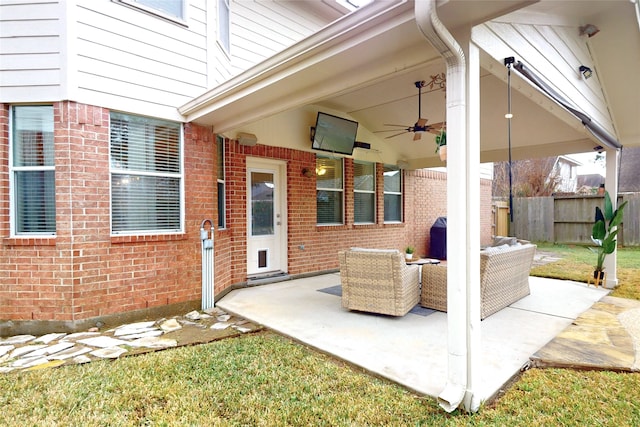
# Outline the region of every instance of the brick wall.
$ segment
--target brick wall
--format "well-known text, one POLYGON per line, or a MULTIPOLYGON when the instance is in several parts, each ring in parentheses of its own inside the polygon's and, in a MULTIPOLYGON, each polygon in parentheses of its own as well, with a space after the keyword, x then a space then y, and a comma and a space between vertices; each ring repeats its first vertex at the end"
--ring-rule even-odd
MULTIPOLYGON (((8 134, 8 105, 0 105, 0 272, 0 327, 4 320, 74 322, 121 313, 142 311, 174 304, 199 301, 201 297, 201 261, 199 231, 203 219, 211 219, 215 226, 215 294, 246 281, 246 156, 287 161, 288 273, 299 274, 338 268, 337 251, 354 246, 402 249, 409 244, 415 246, 419 255, 427 255, 430 227, 438 216, 446 216, 446 173, 425 170, 404 172, 404 224, 383 224, 383 164, 376 164, 377 196, 376 224, 354 225, 353 196, 353 159, 344 159, 346 224, 338 226, 316 226, 316 179, 303 174, 303 169, 315 170, 315 153, 261 145, 247 147, 230 140, 226 145, 226 194, 227 200, 226 229, 217 229, 216 158, 216 138, 208 129, 192 124, 184 126, 185 204, 185 234, 174 235, 110 236, 109 110, 103 108, 69 102, 58 102, 54 104, 56 185, 56 238, 10 238, 9 221, 8 134)), ((484 180, 481 186, 483 243, 489 242, 491 226, 490 182, 484 180)))
POLYGON ((54 103, 56 186, 56 237, 47 239, 10 238, 9 215, 7 105, 2 106, 2 119, 0 152, 1 166, 0 233, 2 238, 0 270, 8 272, 0 279, 0 319, 73 321, 199 299, 201 270, 199 230, 202 219, 215 217, 214 139, 210 132, 196 126, 185 126, 185 187, 189 196, 185 198, 186 230, 185 235, 110 236, 109 110, 71 102, 54 103))
MULTIPOLYGON (((407 245, 415 246, 418 254, 422 256, 428 255, 429 231, 437 217, 446 215, 446 173, 427 170, 404 171, 404 224, 384 224, 383 164, 376 164, 377 185, 376 187, 377 211, 376 225, 354 225, 353 196, 353 159, 344 158, 345 212, 345 224, 338 226, 317 226, 316 209, 316 179, 303 176, 302 169, 315 170, 315 154, 283 148, 260 145, 249 147, 229 141, 227 152, 227 198, 230 207, 228 229, 217 233, 216 248, 216 263, 222 262, 224 266, 231 266, 233 271, 228 282, 221 277, 222 271, 227 270, 216 265, 216 292, 233 283, 240 283, 246 280, 246 156, 283 160, 287 161, 288 239, 288 273, 297 274, 334 269, 338 267, 337 251, 355 246, 404 249, 407 245), (231 254, 220 259, 219 253, 231 254)), ((491 238, 491 182, 483 179, 481 184, 482 222, 482 243, 487 244, 491 238)))

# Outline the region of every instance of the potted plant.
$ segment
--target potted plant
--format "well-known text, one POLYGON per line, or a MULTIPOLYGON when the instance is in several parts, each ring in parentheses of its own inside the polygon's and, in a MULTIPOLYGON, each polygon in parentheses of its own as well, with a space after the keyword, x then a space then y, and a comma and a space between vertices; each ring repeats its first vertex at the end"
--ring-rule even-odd
POLYGON ((623 221, 623 210, 628 201, 623 202, 614 212, 613 205, 608 192, 604 192, 604 212, 597 206, 595 212, 595 222, 593 226, 591 238, 597 247, 588 248, 597 254, 597 259, 593 277, 596 287, 600 284, 603 284, 605 274, 603 265, 605 257, 615 251, 617 243, 618 225, 623 221))
POLYGON ((409 260, 413 259, 413 255, 415 251, 415 248, 412 246, 407 246, 405 249, 405 257, 408 261, 409 260))
POLYGON ((436 135, 435 139, 436 147, 436 153, 439 153, 440 159, 443 161, 445 161, 447 157, 446 146, 446 132, 443 128, 440 133, 441 134, 436 135))

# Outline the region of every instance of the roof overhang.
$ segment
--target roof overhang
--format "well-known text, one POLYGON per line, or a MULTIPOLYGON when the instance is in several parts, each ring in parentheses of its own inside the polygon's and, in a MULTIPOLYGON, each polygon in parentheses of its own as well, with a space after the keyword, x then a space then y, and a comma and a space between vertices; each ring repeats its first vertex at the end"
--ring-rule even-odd
MULTIPOLYGON (((233 132, 250 128, 256 123, 295 109, 317 110, 321 109, 357 120, 360 124, 358 139, 371 143, 372 152, 381 153, 382 161, 391 162, 401 159, 409 162, 411 168, 442 166, 434 150, 433 135, 424 135, 421 141, 413 142, 410 134, 388 139, 374 131, 386 129, 385 123, 413 125, 417 118, 417 94, 414 82, 445 71, 444 61, 420 33, 415 22, 413 1, 376 1, 336 21, 307 38, 187 103, 179 109, 187 121, 209 126, 217 133, 233 137, 233 132)), ((513 122, 513 159, 566 154, 589 151, 598 143, 572 115, 522 79, 514 77, 513 103, 518 106, 513 122)), ((498 161, 507 159, 506 126, 506 67, 481 51, 481 162, 498 161)), ((457 29, 466 29, 535 3, 531 1, 480 1, 476 2, 450 1, 439 5, 438 12, 443 22, 455 34, 457 29)), ((423 115, 432 123, 445 120, 444 91, 433 91, 423 95, 423 115)), ((313 125, 312 119, 307 115, 306 127, 313 125)), ((258 135, 261 143, 266 142, 258 135)))

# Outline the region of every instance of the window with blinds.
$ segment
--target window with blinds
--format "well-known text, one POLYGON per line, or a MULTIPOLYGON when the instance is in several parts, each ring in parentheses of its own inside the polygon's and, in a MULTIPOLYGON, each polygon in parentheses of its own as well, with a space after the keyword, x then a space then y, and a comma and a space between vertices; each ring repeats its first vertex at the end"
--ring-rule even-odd
POLYGON ((375 222, 375 163, 355 161, 354 164, 354 222, 358 224, 370 224, 375 222))
POLYGON ((218 136, 217 139, 217 199, 218 221, 218 227, 221 229, 226 228, 226 198, 225 191, 226 187, 225 170, 225 156, 224 151, 225 145, 224 138, 218 136))
POLYGON ((393 223, 402 222, 402 171, 395 166, 385 165, 384 168, 384 221, 393 223))
POLYGON ((11 153, 10 158, 10 184, 12 188, 12 232, 16 235, 34 234, 49 235, 55 235, 56 230, 55 207, 54 125, 54 117, 53 106, 13 106, 11 110, 11 124, 12 128, 10 146, 11 153))
POLYGON ((316 159, 317 212, 317 223, 320 225, 340 225, 344 223, 343 194, 343 160, 318 156, 316 159))
POLYGON ((112 112, 110 116, 110 160, 111 182, 111 225, 113 234, 123 234, 165 232, 182 232, 182 192, 183 182, 181 152, 181 127, 179 123, 112 112))

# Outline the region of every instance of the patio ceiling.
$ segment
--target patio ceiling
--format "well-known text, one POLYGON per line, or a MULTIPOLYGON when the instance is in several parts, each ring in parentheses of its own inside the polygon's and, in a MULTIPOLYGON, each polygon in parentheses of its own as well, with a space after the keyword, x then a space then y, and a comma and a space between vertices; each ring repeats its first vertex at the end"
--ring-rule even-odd
MULTIPOLYGON (((415 22, 413 2, 375 2, 325 27, 319 32, 179 108, 188 120, 213 127, 215 131, 232 136, 234 132, 279 113, 300 108, 324 109, 351 117, 360 123, 358 140, 370 143, 372 149, 382 153, 394 153, 395 158, 409 161, 411 168, 442 166, 435 152, 434 135, 425 133, 420 141, 412 141, 413 133, 386 139, 389 133, 373 133, 387 128, 386 123, 412 126, 418 118, 418 95, 414 83, 445 71, 443 60, 420 33, 415 22)), ((536 18, 563 25, 592 23, 602 30, 589 44, 598 75, 608 101, 618 140, 625 145, 640 145, 640 114, 639 110, 640 88, 637 70, 640 66, 640 34, 631 2, 614 0, 582 2, 480 1, 474 2, 452 1, 442 4, 437 11, 447 27, 454 30, 473 26, 521 8, 536 18)), ((514 159, 566 154, 589 151, 598 144, 578 120, 512 72, 513 92, 512 146, 514 159)), ((507 106, 506 69, 499 59, 481 52, 481 162, 507 160, 507 125, 504 116, 507 106)), ((422 116, 434 123, 445 120, 445 91, 426 89, 422 97, 422 116)))

